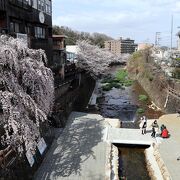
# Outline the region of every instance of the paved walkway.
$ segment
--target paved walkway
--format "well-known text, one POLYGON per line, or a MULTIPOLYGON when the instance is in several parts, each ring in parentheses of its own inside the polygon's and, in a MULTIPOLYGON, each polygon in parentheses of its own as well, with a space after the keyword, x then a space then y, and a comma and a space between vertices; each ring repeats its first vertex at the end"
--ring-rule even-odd
POLYGON ((104 119, 100 115, 80 113, 76 112, 72 112, 69 118, 68 123, 60 136, 57 140, 55 140, 41 166, 38 170, 35 176, 34 180, 62 180, 60 179, 67 180, 100 180, 105 179, 105 173, 106 151, 106 144, 103 140, 104 119))
POLYGON ((180 161, 177 161, 177 157, 179 157, 180 155, 180 117, 177 117, 177 114, 171 114, 169 115, 165 115, 161 117, 158 121, 158 124, 161 126, 163 124, 166 126, 170 134, 170 138, 166 139, 162 139, 160 144, 159 145, 159 151, 162 158, 173 180, 179 180, 180 178, 180 161))
POLYGON ((106 141, 114 143, 133 144, 142 144, 149 145, 156 141, 159 145, 159 151, 164 162, 167 168, 171 175, 173 180, 180 180, 180 161, 177 161, 177 159, 180 155, 180 117, 177 117, 177 114, 167 115, 162 116, 158 121, 159 127, 164 123, 167 127, 171 135, 169 139, 162 139, 161 137, 151 138, 151 125, 154 120, 148 120, 147 131, 147 135, 142 135, 140 129, 129 129, 119 128, 105 127, 105 122, 102 116, 95 114, 90 114, 75 112, 73 112, 70 116, 67 124, 61 135, 55 140, 41 166, 37 172, 34 179, 38 180, 100 180, 105 179, 105 174, 106 152, 107 145, 106 141))
POLYGON ((156 140, 151 137, 151 131, 149 131, 144 135, 141 134, 141 130, 139 129, 135 129, 119 128, 121 129, 115 128, 108 128, 107 142, 108 141, 113 143, 122 144, 129 144, 146 145, 150 145, 154 142, 156 142, 156 140))

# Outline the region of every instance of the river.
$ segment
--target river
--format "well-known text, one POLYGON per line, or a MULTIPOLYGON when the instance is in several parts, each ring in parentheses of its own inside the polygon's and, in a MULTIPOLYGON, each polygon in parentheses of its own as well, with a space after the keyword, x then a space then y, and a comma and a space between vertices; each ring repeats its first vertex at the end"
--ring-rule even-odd
MULTIPOLYGON (((157 111, 149 107, 152 103, 150 98, 148 95, 140 85, 137 81, 134 81, 132 85, 128 87, 120 88, 122 89, 113 88, 109 91, 103 91, 102 95, 97 99, 97 103, 99 111, 100 114, 104 117, 113 118, 117 118, 121 120, 122 122, 122 126, 124 127, 139 128, 138 125, 138 120, 139 120, 141 116, 145 116, 149 119, 156 119, 160 117, 163 113, 161 111, 157 111), (148 99, 145 103, 139 100, 139 95, 145 95, 149 98, 148 99), (137 111, 138 108, 142 108, 146 111, 142 114, 138 114, 137 111)), ((115 73, 119 67, 112 67, 111 72, 111 73, 113 77, 115 73)))
MULTIPOLYGON (((109 91, 102 91, 101 97, 100 95, 97 100, 98 112, 100 114, 104 117, 113 118, 117 118, 121 120, 121 124, 123 128, 139 128, 138 121, 141 116, 145 116, 149 119, 156 119, 160 117, 163 113, 160 111, 155 110, 150 107, 152 103, 151 99, 137 81, 134 81, 131 86, 122 88, 121 89, 113 88, 109 91), (146 95, 148 98, 148 100, 144 102, 139 100, 139 95, 146 95), (142 114, 138 114, 137 111, 138 108, 142 108, 146 111, 142 114)), ((117 146, 119 151, 119 179, 140 180, 150 180, 149 174, 146 167, 145 156, 144 151, 146 147, 138 147, 126 146, 118 144, 117 146)), ((113 67, 110 72, 113 77, 119 68, 119 67, 113 67)))

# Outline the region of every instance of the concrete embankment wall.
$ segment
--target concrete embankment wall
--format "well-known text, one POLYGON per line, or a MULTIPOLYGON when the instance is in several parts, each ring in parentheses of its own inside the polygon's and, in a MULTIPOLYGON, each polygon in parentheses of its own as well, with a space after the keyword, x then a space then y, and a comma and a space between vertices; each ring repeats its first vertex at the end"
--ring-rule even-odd
POLYGON ((152 58, 150 56, 148 51, 143 51, 145 52, 138 52, 131 57, 128 63, 127 68, 130 78, 137 80, 144 89, 148 94, 154 103, 164 111, 168 113, 173 113, 180 109, 180 98, 178 99, 172 95, 170 93, 167 101, 167 89, 165 89, 169 86, 175 90, 180 93, 180 84, 179 82, 169 78, 165 76, 161 69, 161 67, 159 67, 154 63, 152 58))
POLYGON ((158 150, 158 149, 157 145, 151 145, 149 148, 145 149, 145 153, 146 165, 147 168, 150 176, 152 180, 170 180, 171 178, 171 177, 162 159, 158 150))
POLYGON ((65 84, 56 88, 55 95, 55 104, 53 116, 51 119, 52 123, 53 126, 58 127, 64 127, 66 124, 67 118, 69 115, 73 110, 78 111, 83 111, 86 107, 93 91, 95 84, 95 80, 87 74, 82 72, 78 74, 78 77, 68 83, 65 84))

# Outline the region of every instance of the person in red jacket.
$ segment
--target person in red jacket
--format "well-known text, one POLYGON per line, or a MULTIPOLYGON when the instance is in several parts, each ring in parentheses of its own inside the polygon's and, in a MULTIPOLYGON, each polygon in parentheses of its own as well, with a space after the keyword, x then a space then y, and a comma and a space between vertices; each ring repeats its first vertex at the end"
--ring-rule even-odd
POLYGON ((162 138, 168 138, 169 137, 169 133, 166 127, 163 128, 165 129, 163 129, 161 134, 162 138))

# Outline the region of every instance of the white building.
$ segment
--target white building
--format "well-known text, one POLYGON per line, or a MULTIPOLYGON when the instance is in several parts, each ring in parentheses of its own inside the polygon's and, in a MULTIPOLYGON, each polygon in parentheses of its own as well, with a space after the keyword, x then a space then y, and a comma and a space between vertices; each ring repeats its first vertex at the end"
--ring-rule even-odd
POLYGON ((67 45, 66 48, 67 56, 67 60, 71 62, 74 61, 76 61, 76 59, 77 61, 76 56, 78 52, 78 46, 76 45, 67 45))

